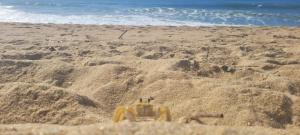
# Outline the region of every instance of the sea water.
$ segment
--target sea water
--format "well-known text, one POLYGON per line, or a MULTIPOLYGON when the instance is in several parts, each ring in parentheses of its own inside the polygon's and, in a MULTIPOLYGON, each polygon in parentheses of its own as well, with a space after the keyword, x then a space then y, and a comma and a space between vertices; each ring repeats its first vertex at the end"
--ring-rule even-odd
POLYGON ((0 0, 0 22, 18 22, 41 23, 74 24, 90 24, 125 25, 165 25, 180 26, 184 25, 191 26, 232 25, 261 26, 300 26, 300 0, 0 0))

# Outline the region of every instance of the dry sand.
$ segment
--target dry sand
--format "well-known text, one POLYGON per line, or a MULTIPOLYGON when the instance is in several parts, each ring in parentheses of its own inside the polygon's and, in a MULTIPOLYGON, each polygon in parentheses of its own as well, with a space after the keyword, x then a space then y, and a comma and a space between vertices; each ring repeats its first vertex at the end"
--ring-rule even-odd
POLYGON ((0 23, 0 134, 135 134, 173 134, 229 134, 258 134, 262 135, 273 134, 300 134, 300 28, 242 27, 149 27, 118 26, 66 25, 4 23, 0 23), (173 119, 172 123, 129 123, 113 124, 110 119, 114 108, 118 105, 127 105, 133 103, 138 97, 156 97, 154 103, 166 105, 170 107, 173 119), (179 122, 183 117, 198 113, 223 113, 225 118, 201 118, 202 124, 183 124, 179 122), (122 38, 118 38, 125 30, 129 30, 122 38))

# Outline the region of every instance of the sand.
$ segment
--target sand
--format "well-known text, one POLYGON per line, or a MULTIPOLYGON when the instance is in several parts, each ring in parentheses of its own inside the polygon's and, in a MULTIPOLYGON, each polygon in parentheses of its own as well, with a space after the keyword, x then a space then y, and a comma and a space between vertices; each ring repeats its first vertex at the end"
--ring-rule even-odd
POLYGON ((150 134, 238 134, 300 134, 300 28, 284 27, 169 27, 165 26, 155 27, 75 25, 34 24, 8 23, 0 23, 0 134, 7 134, 150 134), (116 106, 131 104, 141 97, 148 97, 152 95, 155 99, 153 103, 165 105, 170 107, 173 121, 169 123, 160 122, 140 123, 133 123, 127 122, 116 124, 111 122, 112 113, 116 106), (219 113, 224 114, 224 118, 201 118, 202 124, 195 123, 183 124, 181 120, 186 117, 198 113, 212 114, 219 113))

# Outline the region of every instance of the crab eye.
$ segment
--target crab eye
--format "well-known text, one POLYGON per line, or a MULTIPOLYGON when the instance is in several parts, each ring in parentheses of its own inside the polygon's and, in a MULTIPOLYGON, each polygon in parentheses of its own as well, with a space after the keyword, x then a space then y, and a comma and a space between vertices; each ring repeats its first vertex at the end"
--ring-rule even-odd
POLYGON ((140 98, 140 103, 142 103, 142 98, 140 98))
POLYGON ((150 103, 150 99, 148 99, 148 103, 150 103))

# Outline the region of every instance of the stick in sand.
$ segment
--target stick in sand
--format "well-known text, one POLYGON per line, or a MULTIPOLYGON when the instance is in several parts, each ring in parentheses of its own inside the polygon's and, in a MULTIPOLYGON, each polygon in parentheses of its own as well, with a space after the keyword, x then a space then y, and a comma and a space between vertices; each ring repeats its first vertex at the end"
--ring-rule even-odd
POLYGON ((119 37, 118 39, 124 39, 122 37, 129 31, 127 30, 125 30, 119 37))

